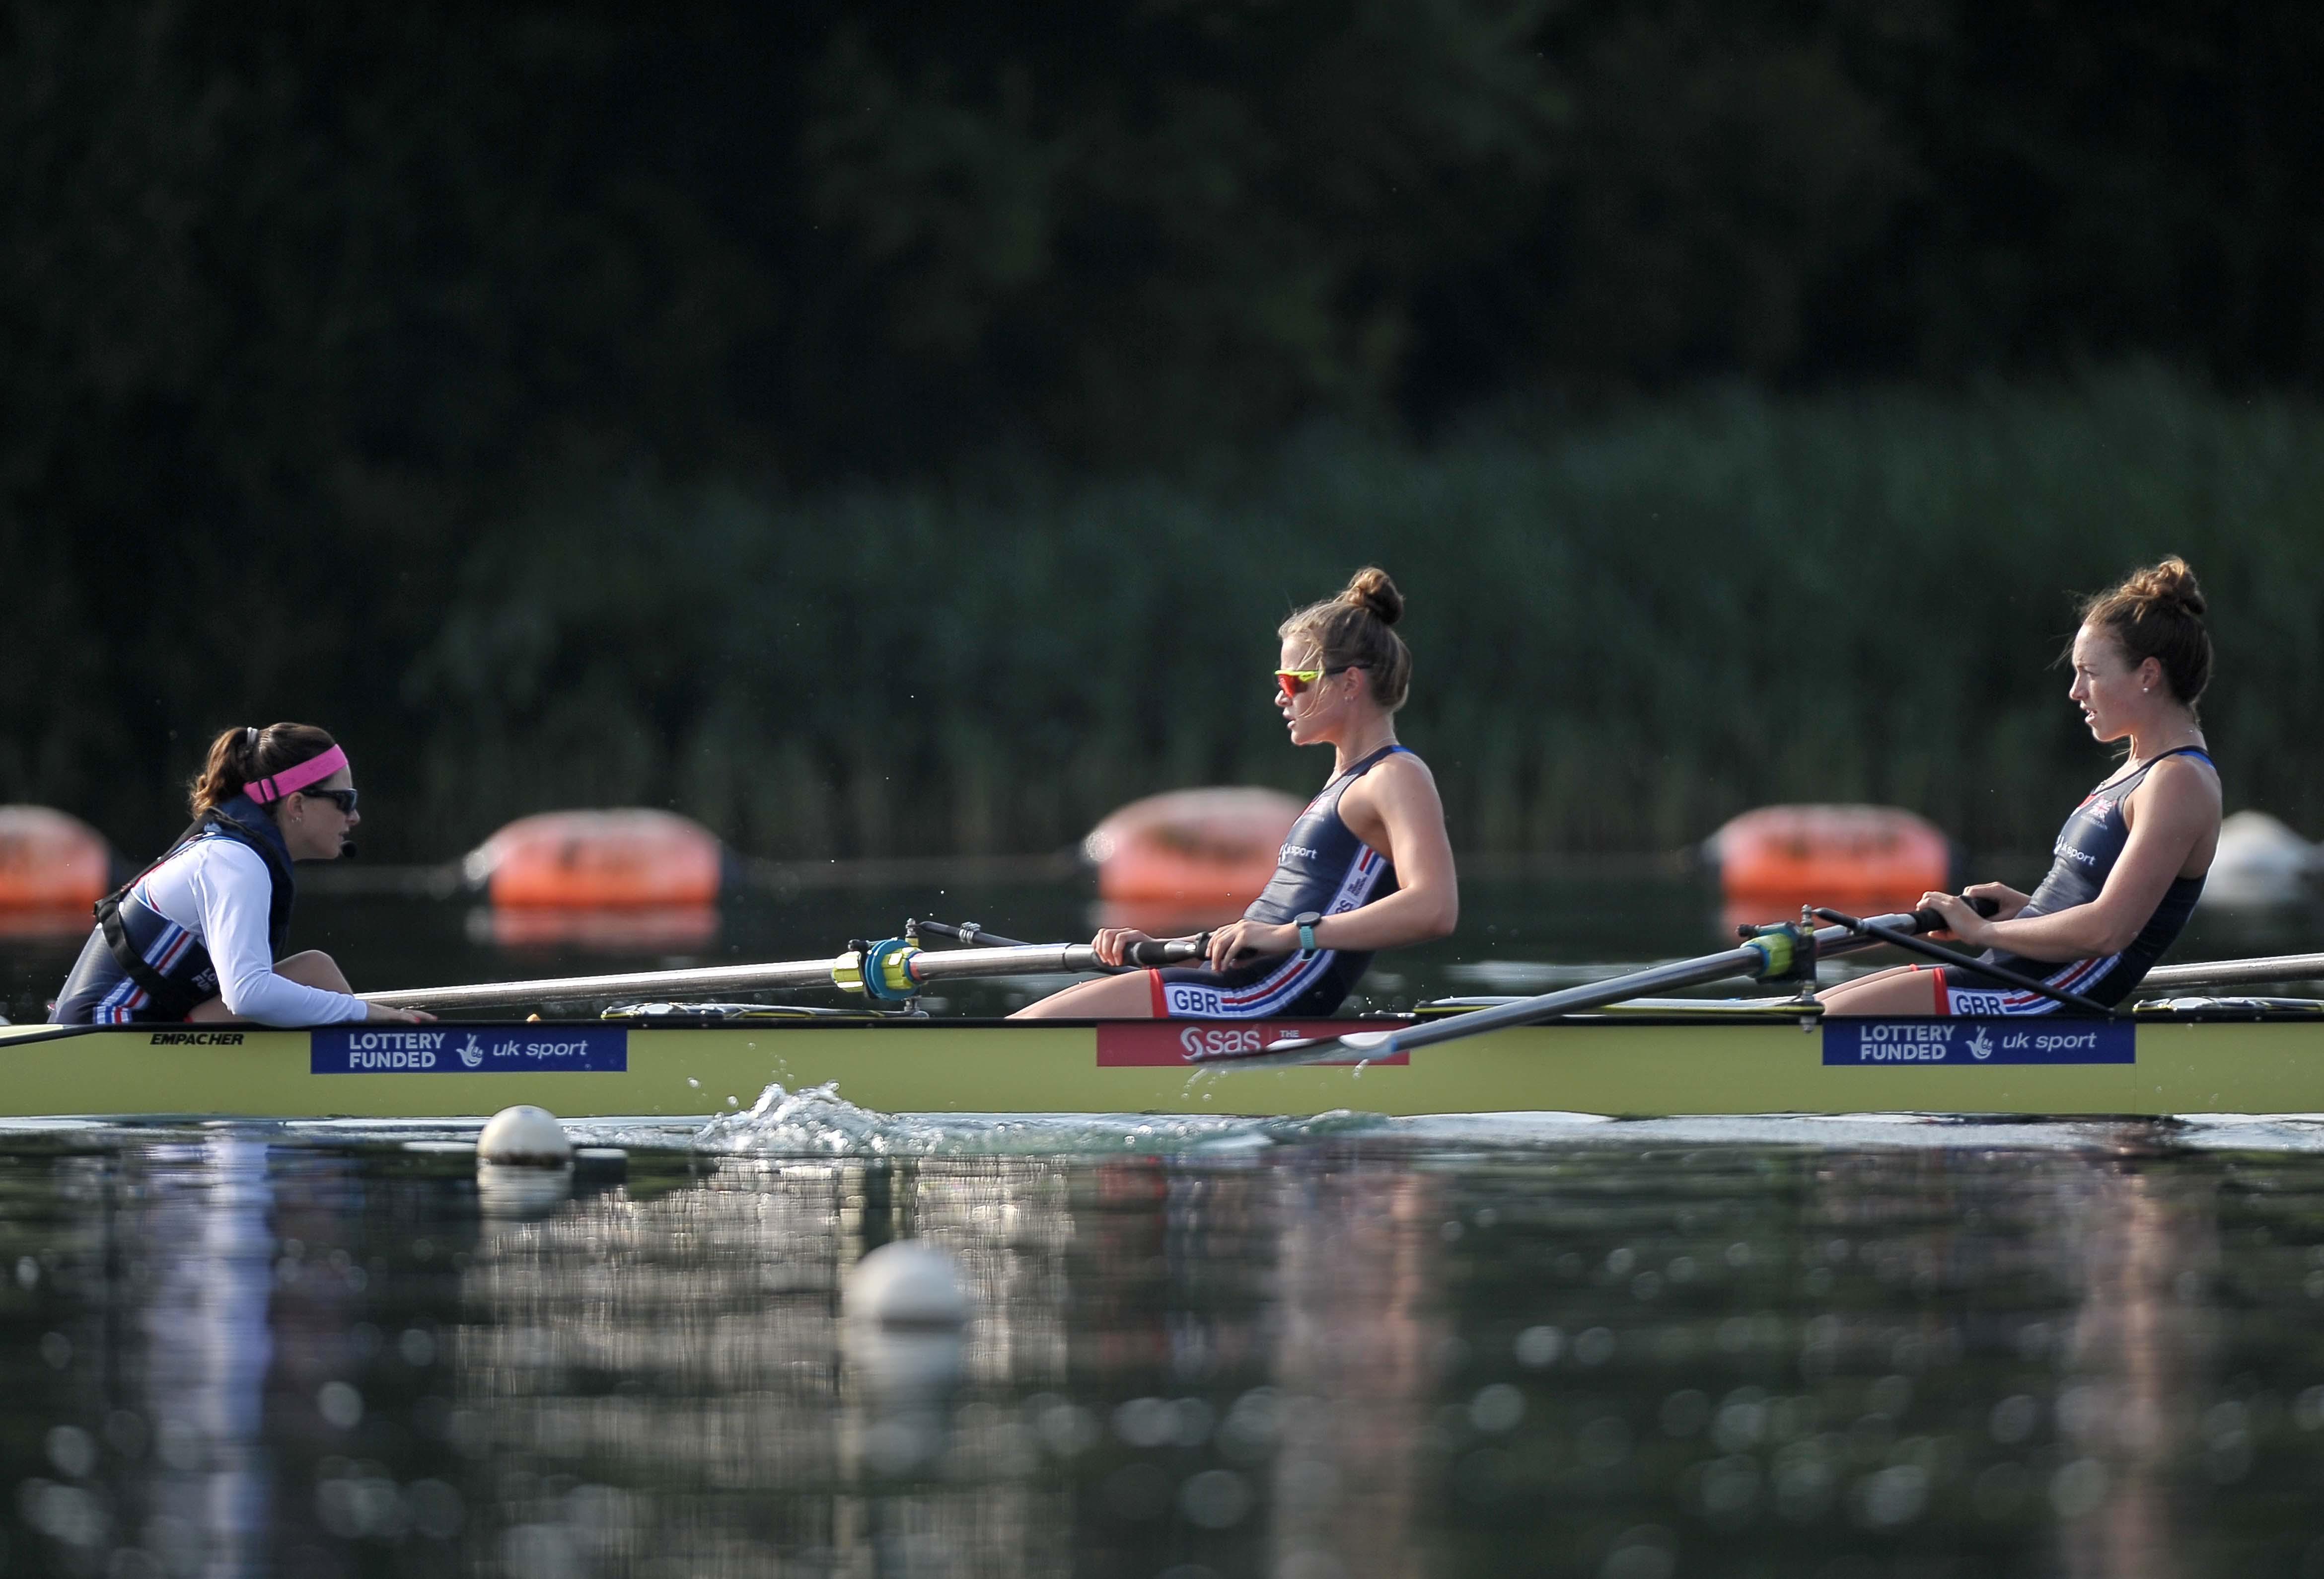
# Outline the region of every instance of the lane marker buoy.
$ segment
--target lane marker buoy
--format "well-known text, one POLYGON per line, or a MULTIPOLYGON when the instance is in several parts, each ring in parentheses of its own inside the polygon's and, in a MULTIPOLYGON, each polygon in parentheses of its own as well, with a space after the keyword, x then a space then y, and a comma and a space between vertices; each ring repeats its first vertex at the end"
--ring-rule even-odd
POLYGON ((573 1147, 555 1115, 537 1106, 521 1104, 502 1110, 484 1125, 475 1146, 480 1160, 503 1165, 560 1167, 571 1162, 573 1147))
POLYGON ((916 1241, 897 1241, 879 1246, 862 1258, 847 1273, 843 1292, 843 1312, 851 1323, 869 1324, 889 1330, 935 1332, 956 1330, 967 1323, 970 1306, 954 1258, 943 1251, 916 1241))

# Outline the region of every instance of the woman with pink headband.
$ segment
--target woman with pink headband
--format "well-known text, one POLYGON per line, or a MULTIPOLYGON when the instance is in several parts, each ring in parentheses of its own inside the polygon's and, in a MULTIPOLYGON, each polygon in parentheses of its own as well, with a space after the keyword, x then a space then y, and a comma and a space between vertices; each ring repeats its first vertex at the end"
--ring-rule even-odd
POLYGON ((53 1017, 59 1024, 242 1020, 279 1026, 311 1026, 354 1020, 426 1022, 430 1014, 369 1004, 355 997, 335 961, 319 950, 282 956, 295 891, 294 861, 335 859, 353 849, 346 836, 360 821, 346 755, 328 734, 311 725, 281 722, 266 728, 231 728, 216 738, 190 794, 194 823, 162 857, 97 906, 98 922, 60 995, 53 1017))

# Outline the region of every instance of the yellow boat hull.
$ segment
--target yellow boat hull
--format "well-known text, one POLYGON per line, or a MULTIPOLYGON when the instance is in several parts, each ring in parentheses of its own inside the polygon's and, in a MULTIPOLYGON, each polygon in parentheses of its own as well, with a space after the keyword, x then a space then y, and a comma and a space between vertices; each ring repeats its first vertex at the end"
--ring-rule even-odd
POLYGON ((0 1027, 0 1116, 232 1114, 277 1118, 479 1116, 521 1102, 568 1117, 696 1115, 749 1104, 772 1082, 793 1091, 833 1081, 844 1099, 872 1111, 1300 1115, 1345 1109, 1398 1115, 1551 1110, 1625 1115, 1903 1112, 2047 1114, 2144 1114, 2324 1112, 2324 1017, 2144 1016, 2118 1029, 2127 1062, 1832 1062, 1835 1028, 1795 1018, 1590 1019, 1499 1031, 1413 1053, 1406 1063, 1259 1069, 1194 1068, 1156 1051, 1157 1036, 1185 1036, 1189 1029, 946 1020, 779 1022, 671 1026, 447 1025, 428 1067, 351 1067, 349 1030, 0 1027), (474 1032, 502 1047, 590 1045, 600 1067, 461 1067, 450 1050, 474 1032))

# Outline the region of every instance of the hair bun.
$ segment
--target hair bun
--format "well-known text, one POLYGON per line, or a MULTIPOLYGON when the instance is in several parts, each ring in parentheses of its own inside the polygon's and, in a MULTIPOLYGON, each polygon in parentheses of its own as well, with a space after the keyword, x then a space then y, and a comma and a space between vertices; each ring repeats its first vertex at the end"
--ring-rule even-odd
POLYGON ((2152 567, 2134 574, 2124 589, 2138 601, 2176 608, 2199 618, 2206 613, 2206 601, 2194 574, 2183 559, 2172 555, 2152 567))
POLYGON ((1394 625, 1401 617, 1405 605, 1404 598, 1387 572, 1376 567, 1366 567, 1351 577, 1342 596, 1342 601, 1370 612, 1385 625, 1394 625))

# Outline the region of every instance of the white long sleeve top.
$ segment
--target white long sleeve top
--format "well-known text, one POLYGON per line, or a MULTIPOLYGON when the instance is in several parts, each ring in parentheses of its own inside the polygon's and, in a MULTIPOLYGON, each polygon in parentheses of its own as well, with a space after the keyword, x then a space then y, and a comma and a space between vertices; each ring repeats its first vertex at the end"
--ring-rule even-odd
POLYGON ((195 937, 208 953, 217 972, 223 1007, 237 1017, 272 1026, 308 1026, 364 1020, 368 1005, 353 995, 310 987, 286 979, 275 972, 269 935, 272 882, 263 857, 236 839, 214 837, 198 840, 140 880, 134 892, 139 900, 195 937))

